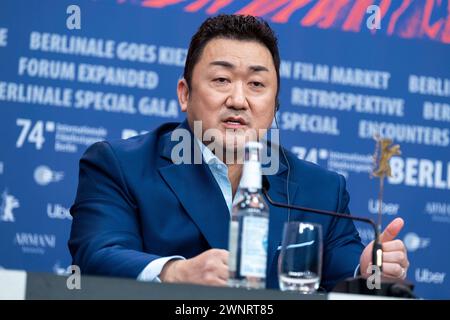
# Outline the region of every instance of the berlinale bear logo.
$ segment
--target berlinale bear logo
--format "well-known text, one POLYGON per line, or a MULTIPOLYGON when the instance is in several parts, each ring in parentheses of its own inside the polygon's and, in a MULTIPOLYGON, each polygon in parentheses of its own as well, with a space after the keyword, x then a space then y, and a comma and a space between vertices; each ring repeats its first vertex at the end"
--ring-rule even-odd
POLYGON ((13 212, 13 210, 19 207, 20 205, 19 200, 12 195, 11 194, 10 195, 6 189, 2 194, 1 196, 2 202, 1 200, 0 211, 0 221, 9 222, 14 222, 15 220, 13 212))

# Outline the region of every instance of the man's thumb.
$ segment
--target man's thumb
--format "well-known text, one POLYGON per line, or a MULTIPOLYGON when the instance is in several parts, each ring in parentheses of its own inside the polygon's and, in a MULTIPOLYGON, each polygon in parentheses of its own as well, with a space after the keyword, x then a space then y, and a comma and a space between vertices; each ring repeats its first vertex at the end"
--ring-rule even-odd
POLYGON ((380 236, 380 240, 382 243, 390 241, 396 238, 399 233, 403 227, 404 225, 404 220, 401 218, 396 218, 388 225, 380 236))

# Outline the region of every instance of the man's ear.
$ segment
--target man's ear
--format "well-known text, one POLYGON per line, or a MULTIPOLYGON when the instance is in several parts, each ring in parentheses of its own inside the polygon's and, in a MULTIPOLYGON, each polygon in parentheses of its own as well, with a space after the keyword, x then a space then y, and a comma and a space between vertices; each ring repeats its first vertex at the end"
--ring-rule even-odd
POLYGON ((178 81, 177 88, 177 94, 180 106, 181 106, 181 111, 186 113, 188 104, 189 98, 189 88, 187 82, 184 78, 183 78, 178 81))

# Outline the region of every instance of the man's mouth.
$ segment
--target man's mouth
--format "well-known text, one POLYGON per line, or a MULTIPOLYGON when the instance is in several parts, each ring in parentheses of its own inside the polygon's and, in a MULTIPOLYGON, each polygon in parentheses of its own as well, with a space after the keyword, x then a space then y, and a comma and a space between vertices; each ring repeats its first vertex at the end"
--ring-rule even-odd
POLYGON ((246 126, 247 126, 247 122, 241 117, 228 117, 223 121, 225 125, 226 128, 234 129, 243 128, 246 126))

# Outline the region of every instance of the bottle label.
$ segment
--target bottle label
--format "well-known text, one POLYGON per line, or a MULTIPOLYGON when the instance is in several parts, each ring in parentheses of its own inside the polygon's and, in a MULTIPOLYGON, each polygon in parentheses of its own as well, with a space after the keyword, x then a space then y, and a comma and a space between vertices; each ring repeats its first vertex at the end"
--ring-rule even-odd
POLYGON ((267 247, 268 237, 268 218, 249 216, 243 218, 242 243, 240 274, 242 276, 251 276, 265 278, 266 274, 267 247))
POLYGON ((236 221, 230 221, 229 242, 229 271, 231 272, 235 272, 237 268, 237 261, 238 239, 238 235, 239 223, 236 221))

